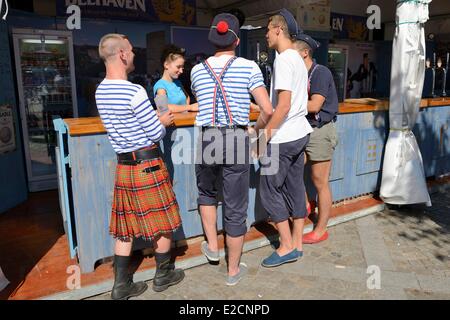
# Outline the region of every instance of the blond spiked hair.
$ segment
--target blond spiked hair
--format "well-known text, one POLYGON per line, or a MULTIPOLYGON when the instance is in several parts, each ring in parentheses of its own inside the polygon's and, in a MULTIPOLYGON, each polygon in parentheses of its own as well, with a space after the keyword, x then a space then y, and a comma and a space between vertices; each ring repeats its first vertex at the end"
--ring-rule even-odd
POLYGON ((125 45, 124 40, 128 40, 128 37, 122 34, 117 34, 111 33, 113 34, 108 34, 102 37, 99 44, 99 55, 101 59, 105 62, 106 62, 112 57, 117 54, 120 49, 125 49, 125 45))

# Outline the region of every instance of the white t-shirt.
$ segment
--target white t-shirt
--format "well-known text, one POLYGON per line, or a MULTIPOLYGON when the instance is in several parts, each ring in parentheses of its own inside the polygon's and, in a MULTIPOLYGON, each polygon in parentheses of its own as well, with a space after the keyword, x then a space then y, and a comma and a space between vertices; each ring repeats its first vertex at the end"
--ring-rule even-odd
POLYGON ((273 107, 276 108, 278 101, 278 95, 277 90, 282 90, 291 91, 291 108, 286 118, 276 133, 272 138, 270 143, 277 144, 291 142, 300 139, 314 131, 306 118, 307 112, 308 94, 307 90, 308 82, 308 74, 307 69, 303 60, 300 56, 298 52, 293 49, 287 49, 276 57, 274 64, 274 71, 272 76, 271 89, 271 99, 273 107))

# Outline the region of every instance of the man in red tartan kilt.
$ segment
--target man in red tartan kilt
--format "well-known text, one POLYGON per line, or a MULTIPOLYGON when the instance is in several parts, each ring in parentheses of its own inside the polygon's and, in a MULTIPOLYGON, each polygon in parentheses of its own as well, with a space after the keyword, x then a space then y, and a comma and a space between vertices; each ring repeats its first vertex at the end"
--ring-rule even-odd
POLYGON ((144 282, 134 283, 128 271, 132 247, 133 239, 138 237, 153 242, 157 267, 153 285, 155 291, 160 292, 182 281, 184 277, 183 270, 172 268, 170 252, 173 232, 181 227, 181 220, 178 205, 167 169, 159 151, 158 143, 164 136, 166 132, 165 128, 173 123, 173 115, 169 112, 158 116, 154 110, 143 87, 127 81, 129 73, 134 72, 134 57, 133 48, 126 36, 118 34, 107 34, 101 40, 99 46, 99 54, 106 66, 106 76, 96 90, 96 102, 101 119, 108 133, 108 137, 117 155, 117 165, 110 228, 110 232, 116 240, 114 262, 115 283, 110 297, 115 300, 122 300, 142 294, 148 288, 144 282))

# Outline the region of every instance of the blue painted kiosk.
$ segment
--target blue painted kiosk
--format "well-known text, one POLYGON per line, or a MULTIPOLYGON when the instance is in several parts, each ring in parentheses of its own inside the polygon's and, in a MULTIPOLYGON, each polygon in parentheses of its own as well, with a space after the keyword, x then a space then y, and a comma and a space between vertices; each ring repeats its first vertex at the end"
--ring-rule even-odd
MULTIPOLYGON (((116 161, 115 154, 107 138, 105 130, 99 118, 82 118, 78 119, 54 119, 55 127, 58 133, 58 165, 60 200, 64 222, 69 241, 71 255, 78 258, 83 273, 93 272, 95 263, 99 260, 113 255, 113 240, 108 232, 116 161)), ((375 105, 345 103, 340 105, 340 114, 337 124, 340 143, 336 151, 330 179, 334 200, 337 201, 375 192, 380 188, 383 153, 387 136, 388 102, 384 101, 375 105)), ((161 144, 173 181, 174 189, 180 206, 183 223, 183 228, 176 236, 176 241, 203 235, 200 217, 197 211, 197 192, 194 168, 195 136, 198 129, 194 127, 195 114, 182 114, 175 117, 176 128, 171 129, 161 144)), ((424 99, 418 124, 414 130, 423 154, 426 176, 431 177, 450 172, 450 99, 424 99)), ((248 226, 265 220, 267 216, 259 204, 257 187, 259 166, 256 162, 252 167, 248 226)), ((256 120, 257 114, 252 114, 251 119, 256 120)), ((219 217, 219 229, 223 226, 219 217)))

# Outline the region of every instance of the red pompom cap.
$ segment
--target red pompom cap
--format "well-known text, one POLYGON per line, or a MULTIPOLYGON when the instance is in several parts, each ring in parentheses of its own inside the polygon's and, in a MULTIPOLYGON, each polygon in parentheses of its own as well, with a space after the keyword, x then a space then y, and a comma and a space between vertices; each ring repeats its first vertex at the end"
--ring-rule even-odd
POLYGON ((219 33, 223 34, 228 32, 229 28, 229 26, 227 22, 225 21, 220 21, 217 25, 217 29, 219 33))

